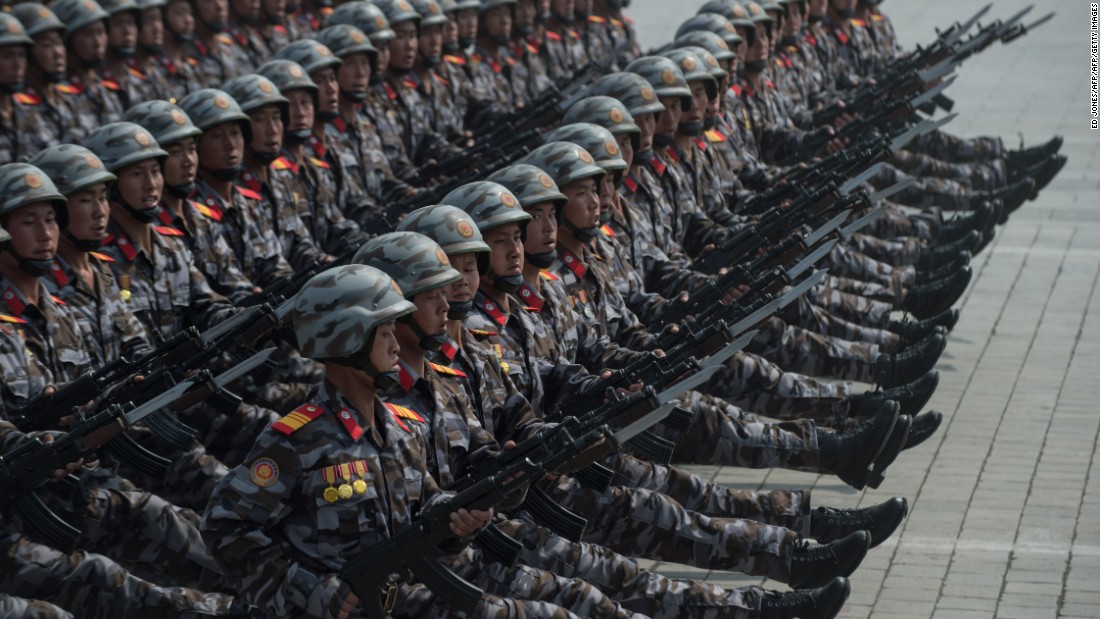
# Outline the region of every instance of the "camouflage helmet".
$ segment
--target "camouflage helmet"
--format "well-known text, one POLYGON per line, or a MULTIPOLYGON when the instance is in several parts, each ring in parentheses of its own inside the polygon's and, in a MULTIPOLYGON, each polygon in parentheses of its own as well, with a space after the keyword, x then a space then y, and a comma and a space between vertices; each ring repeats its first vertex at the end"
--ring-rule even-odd
POLYGON ((728 20, 736 27, 742 27, 750 29, 755 27, 746 9, 740 3, 735 0, 711 0, 703 5, 696 14, 712 13, 720 15, 724 17, 728 20))
POLYGON ((223 84, 223 90, 238 102, 242 111, 247 114, 268 105, 276 105, 279 109, 285 122, 289 115, 289 101, 270 80, 262 75, 254 73, 230 79, 223 84))
MULTIPOLYGON (((774 20, 759 3, 749 0, 745 0, 743 3, 744 9, 748 12, 750 20, 755 24, 771 24, 774 20)), ((780 11, 779 7, 775 7, 780 11)))
POLYGON ((166 8, 168 3, 167 0, 136 0, 139 7, 142 11, 144 11, 155 8, 166 8))
POLYGON ((28 161, 44 172, 54 183, 60 194, 67 196, 95 185, 114 182, 118 178, 108 170, 104 164, 96 155, 86 148, 73 144, 62 144, 45 148, 28 161))
POLYGON ((480 10, 481 4, 480 0, 444 0, 441 5, 445 13, 449 13, 464 10, 480 10))
POLYGON ((319 41, 308 39, 300 39, 285 46, 273 55, 273 59, 280 59, 291 60, 299 64, 308 74, 312 74, 320 70, 331 67, 338 67, 342 62, 329 48, 319 41))
POLYGON ((411 0, 409 1, 421 18, 421 26, 439 26, 447 24, 449 21, 442 6, 435 0, 411 0))
POLYGON ((289 60, 271 60, 260 66, 257 72, 271 81, 284 96, 291 90, 300 89, 305 89, 316 95, 319 89, 315 83, 311 80, 303 67, 296 62, 289 60))
POLYGON ((518 4, 517 0, 481 0, 478 9, 480 14, 500 6, 507 6, 514 7, 518 4))
POLYGON ((166 147, 188 137, 197 137, 203 132, 196 127, 186 113, 178 106, 167 101, 159 100, 140 102, 126 111, 123 116, 123 120, 137 124, 143 127, 151 133, 159 145, 166 147))
POLYGON ((328 16, 325 21, 325 27, 340 24, 348 24, 358 28, 376 44, 384 43, 395 38, 395 34, 381 9, 366 0, 351 0, 336 7, 328 16))
POLYGON ((657 96, 661 98, 670 97, 680 97, 690 99, 691 91, 683 74, 676 62, 662 56, 646 56, 632 61, 624 70, 638 74, 649 82, 657 96))
POLYGON ((376 61, 378 51, 367 36, 361 29, 349 24, 337 24, 325 28, 315 35, 315 39, 324 45, 335 54, 338 58, 343 59, 353 54, 364 53, 368 55, 373 66, 376 61))
POLYGON ((596 163, 592 155, 585 149, 575 143, 559 141, 544 144, 519 160, 520 163, 526 163, 542 169, 553 179, 560 189, 576 181, 594 177, 598 180, 606 174, 605 170, 596 163))
POLYGON ((130 12, 135 13, 135 20, 142 10, 134 0, 99 0, 101 7, 107 12, 109 16, 114 16, 126 12, 130 12))
POLYGON ((562 194, 550 176, 541 169, 532 165, 523 163, 517 163, 501 169, 489 176, 487 180, 503 185, 517 197, 522 207, 526 209, 545 202, 552 202, 557 206, 563 206, 568 200, 566 196, 562 194))
POLYGON ((715 81, 717 86, 717 81, 728 77, 729 73, 722 66, 717 58, 708 50, 699 46, 689 45, 678 48, 694 53, 699 60, 703 63, 704 67, 715 81))
POLYGON ((403 231, 383 234, 367 241, 355 254, 352 262, 375 267, 391 276, 404 293, 406 299, 411 299, 418 294, 443 287, 461 280, 461 274, 451 266, 447 255, 437 242, 426 236, 416 232, 403 231))
POLYGON ((0 195, 3 201, 0 205, 0 221, 9 214, 22 207, 42 202, 51 203, 55 209, 55 216, 61 229, 67 228, 68 218, 67 200, 58 190, 53 182, 45 172, 33 165, 25 163, 10 163, 0 167, 0 195))
POLYGON ((32 38, 42 33, 50 31, 66 31, 66 24, 61 21, 51 9, 38 2, 22 2, 12 7, 12 13, 23 25, 28 36, 32 38))
POLYGON ((683 73, 686 81, 691 82, 701 80, 714 83, 715 79, 705 61, 690 49, 680 48, 676 48, 662 53, 661 55, 674 61, 683 73))
POLYGON ((641 131, 627 107, 620 101, 612 97, 599 95, 587 97, 573 104, 565 113, 562 120, 562 124, 582 123, 592 123, 608 129, 611 133, 617 135, 626 133, 639 135, 641 131))
POLYGON ((604 95, 618 100, 627 108, 632 116, 636 117, 646 114, 661 114, 664 110, 664 106, 659 100, 653 88, 646 79, 634 73, 624 72, 618 72, 602 76, 587 91, 588 96, 604 95))
POLYGON ((107 19, 110 15, 94 0, 58 0, 52 4, 53 13, 66 25, 65 38, 69 37, 80 29, 93 23, 107 19))
POLYGON ((786 10, 782 3, 778 2, 775 0, 760 0, 758 3, 765 12, 770 11, 776 11, 785 14, 786 10))
POLYGON ((617 173, 625 171, 628 167, 627 163, 623 158, 615 136, 610 131, 603 127, 595 124, 578 122, 562 126, 554 130, 547 136, 547 140, 574 144, 582 148, 594 157, 595 163, 607 173, 617 173))
MULTIPOLYGON (((742 26, 733 22, 722 15, 715 13, 700 13, 686 20, 676 32, 675 39, 691 32, 700 31, 711 32, 719 35, 731 47, 743 41, 742 37, 736 31, 737 26, 745 27, 752 29, 752 25, 742 26)), ((739 6, 737 7, 743 11, 745 10, 739 6)))
MULTIPOLYGON (((719 62, 734 59, 737 55, 723 37, 711 31, 699 30, 686 33, 676 39, 674 45, 679 48, 693 46, 705 49, 719 62)), ((735 34, 737 44, 743 41, 740 36, 735 34)))
POLYGON ((374 4, 380 9, 385 16, 391 28, 396 24, 410 21, 421 22, 421 16, 408 0, 374 0, 374 4))
POLYGON ((230 122, 237 122, 247 129, 250 125, 250 118, 242 111, 238 102, 226 92, 219 89, 203 88, 188 95, 179 101, 179 106, 199 129, 205 132, 216 126, 230 122))
POLYGON ((307 281, 295 297, 291 317, 299 351, 304 357, 318 360, 347 357, 359 353, 372 339, 377 327, 412 313, 416 307, 405 299, 400 289, 390 276, 372 267, 354 264, 327 269, 307 281))
POLYGON ((116 174, 126 167, 151 159, 160 159, 167 158, 167 154, 147 130, 137 124, 129 122, 116 122, 98 128, 89 133, 83 141, 83 146, 97 155, 109 171, 116 174))
POLYGON ((495 227, 509 223, 518 223, 523 231, 532 217, 523 210, 517 197, 506 187, 498 183, 490 181, 476 181, 461 186, 452 191, 443 198, 442 202, 460 208, 472 217, 480 231, 484 233, 495 227))
POLYGON ((491 250, 484 241, 481 233, 472 217, 463 210, 451 205, 441 204, 422 207, 411 212, 398 224, 396 230, 400 232, 414 232, 422 234, 430 238, 440 246, 448 256, 471 253, 487 253, 491 250))
POLYGON ((0 12, 0 46, 7 46, 18 45, 31 46, 33 42, 19 19, 7 13, 0 12))

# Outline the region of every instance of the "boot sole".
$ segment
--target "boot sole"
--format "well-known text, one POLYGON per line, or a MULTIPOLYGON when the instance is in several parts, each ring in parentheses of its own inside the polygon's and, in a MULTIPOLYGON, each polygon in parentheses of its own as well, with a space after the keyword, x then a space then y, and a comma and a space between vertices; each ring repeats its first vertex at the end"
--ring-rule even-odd
POLYGON ((899 419, 895 423, 892 433, 874 463, 873 471, 867 485, 873 489, 877 489, 884 479, 885 471, 895 460, 902 449, 912 424, 912 418, 907 416, 904 420, 899 419))

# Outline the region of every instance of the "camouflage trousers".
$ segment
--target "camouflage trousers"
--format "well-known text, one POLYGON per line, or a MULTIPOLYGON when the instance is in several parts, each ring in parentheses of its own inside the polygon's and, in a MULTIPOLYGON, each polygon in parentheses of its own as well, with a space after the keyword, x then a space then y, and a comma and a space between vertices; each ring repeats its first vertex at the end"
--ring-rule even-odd
POLYGON ((82 548, 103 554, 144 578, 176 585, 203 589, 222 584, 221 571, 208 552, 199 532, 200 516, 194 511, 178 507, 157 496, 141 490, 128 481, 103 468, 83 472, 81 478, 84 494, 70 503, 51 492, 42 494, 51 508, 83 532, 80 543, 82 548))
MULTIPOLYGON (((823 288, 838 291, 842 293, 858 297, 876 300, 882 302, 888 303, 892 306, 896 304, 899 292, 881 284, 860 280, 845 276, 828 273, 815 290, 823 288)), ((831 301, 826 301, 821 303, 827 307, 831 307, 831 301)))
POLYGON ((72 619, 74 615, 52 604, 38 600, 29 600, 0 593, 0 616, 24 619, 72 619))
POLYGON ((258 435, 271 424, 279 420, 281 416, 269 409, 226 398, 213 398, 192 407, 180 415, 181 420, 199 431, 199 440, 205 447, 207 452, 229 467, 233 467, 243 462, 258 435))
POLYGON ((581 580, 595 586, 626 609, 657 619, 744 619, 755 615, 761 601, 762 589, 751 586, 729 590, 705 582, 683 579, 674 579, 640 568, 635 561, 604 547, 583 542, 572 542, 534 523, 528 514, 522 512, 514 518, 497 522, 501 530, 522 544, 520 562, 566 577, 581 580))
POLYGON ((894 196, 895 202, 911 207, 920 208, 936 206, 950 210, 970 210, 971 189, 955 180, 940 178, 921 178, 910 175, 891 165, 887 164, 881 167, 879 171, 870 181, 876 190, 881 190, 908 179, 913 179, 914 183, 894 196))
POLYGON ((829 267, 831 274, 841 280, 845 278, 855 280, 860 283, 875 284, 879 287, 862 294, 875 298, 891 297, 896 298, 902 295, 905 289, 914 284, 916 279, 916 269, 912 266, 894 266, 890 263, 875 259, 845 244, 837 244, 823 262, 829 267))
MULTIPOLYGON (((443 562, 460 576, 482 589, 486 593, 502 600, 483 599, 477 611, 470 617, 483 617, 495 619, 517 617, 584 617, 594 619, 646 619, 642 616, 624 609, 597 588, 581 580, 563 577, 547 571, 520 564, 510 566, 487 560, 476 547, 470 546, 458 554, 443 558, 443 562), (523 610, 526 614, 515 614, 503 601, 510 600, 516 611, 523 610)), ((395 619, 399 616, 419 617, 436 616, 435 611, 446 611, 439 617, 455 615, 435 593, 423 587, 405 587, 402 613, 394 613, 395 619)))
POLYGON ((707 481, 689 471, 673 466, 665 466, 623 454, 616 454, 601 462, 616 472, 611 484, 631 488, 637 488, 661 493, 674 499, 686 510, 720 518, 743 519, 786 528, 801 534, 809 534, 810 490, 776 490, 765 493, 731 488, 707 481))
POLYGON ((912 237, 925 241, 934 241, 938 234, 942 220, 942 215, 940 209, 933 207, 917 211, 886 201, 884 205, 885 209, 882 217, 868 225, 862 232, 881 239, 892 239, 902 237, 912 237))
POLYGON ((901 343, 898 335, 886 329, 859 324, 839 317, 812 302, 804 296, 784 308, 782 318, 789 324, 795 324, 814 332, 856 342, 862 342, 876 345, 881 353, 895 353, 901 343))
POLYGON ((857 294, 847 292, 828 286, 830 278, 826 276, 826 283, 813 288, 808 295, 812 301, 840 318, 866 326, 883 327, 889 323, 890 315, 897 307, 895 303, 878 300, 857 294))
MULTIPOLYGON (((690 425, 686 431, 681 431, 660 423, 652 429, 658 435, 677 444, 672 459, 678 463, 743 467, 748 468, 784 468, 794 470, 817 471, 819 459, 816 428, 813 420, 794 420, 776 423, 764 423, 723 400, 692 391, 681 396, 681 406, 694 414, 690 425)), ((684 498, 673 494, 674 498, 686 505, 684 498)), ((699 511, 708 511, 695 507, 687 507, 699 511)))
POLYGON ((613 486, 603 491, 587 488, 569 476, 547 477, 540 485, 557 503, 588 520, 588 527, 582 540, 607 547, 624 555, 679 563, 702 568, 737 571, 749 575, 766 576, 782 582, 789 581, 793 545, 798 536, 792 530, 742 519, 715 518, 687 510, 670 497, 653 491, 613 486))
POLYGON ((895 151, 891 164, 913 177, 933 177, 954 180, 974 190, 988 191, 996 189, 1007 183, 1007 169, 1003 160, 995 159, 985 162, 955 163, 941 160, 926 154, 905 150, 895 151))
POLYGON ((879 351, 877 345, 859 342, 853 342, 808 331, 799 327, 790 325, 778 318, 770 318, 745 349, 773 362, 785 370, 815 377, 873 383, 879 351))
POLYGON ((12 596, 46 600, 65 609, 78 609, 81 619, 115 619, 119 617, 139 617, 143 619, 192 617, 228 615, 233 600, 230 596, 176 587, 161 587, 136 577, 106 557, 96 554, 80 552, 65 554, 52 548, 31 542, 18 534, 10 532, 0 539, 0 591, 12 596))
POLYGON ((734 356, 704 388, 704 392, 724 399, 735 406, 748 411, 777 419, 810 418, 832 417, 838 410, 848 410, 844 398, 854 393, 850 383, 825 383, 803 375, 785 371, 772 362, 751 353, 741 352, 734 356))
POLYGON ((854 233, 846 242, 853 249, 869 257, 886 263, 895 267, 915 265, 918 261, 924 245, 920 239, 913 237, 895 237, 888 239, 884 239, 865 233, 854 233))
POLYGON ((919 152, 943 161, 958 163, 969 162, 983 162, 1003 158, 1007 152, 1002 139, 998 137, 984 136, 973 138, 963 138, 938 130, 917 137, 907 146, 908 150, 919 152))

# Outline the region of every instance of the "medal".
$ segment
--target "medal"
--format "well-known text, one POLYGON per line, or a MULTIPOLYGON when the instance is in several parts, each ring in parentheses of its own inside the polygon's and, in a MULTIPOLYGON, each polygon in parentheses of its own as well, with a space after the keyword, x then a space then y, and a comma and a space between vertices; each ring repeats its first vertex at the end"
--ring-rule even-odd
POLYGON ((367 489, 367 485, 365 481, 360 479, 353 482, 352 487, 356 495, 364 495, 367 489))
POLYGON ((336 488, 330 486, 326 488, 323 492, 323 497, 325 501, 329 503, 333 503, 337 501, 339 497, 338 492, 336 488))
POLYGON ((350 499, 353 495, 353 491, 351 485, 344 483, 338 487, 337 491, 339 498, 345 500, 350 499))

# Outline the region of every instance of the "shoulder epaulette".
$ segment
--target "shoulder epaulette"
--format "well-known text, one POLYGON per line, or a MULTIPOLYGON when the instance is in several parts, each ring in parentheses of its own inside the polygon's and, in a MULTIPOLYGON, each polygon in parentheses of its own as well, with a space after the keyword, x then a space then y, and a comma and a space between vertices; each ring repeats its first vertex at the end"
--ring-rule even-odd
POLYGON ((51 300, 57 304, 63 306, 67 304, 59 297, 55 295, 51 294, 50 296, 51 300))
POLYGON ((741 85, 737 84, 734 84, 730 86, 730 88, 737 96, 741 96, 742 95, 743 89, 741 85))
POLYGON ((383 404, 392 414, 401 419, 406 419, 416 421, 420 423, 426 423, 425 419, 417 412, 409 408, 387 402, 383 404))
POLYGON ((324 169, 330 169, 331 165, 327 162, 321 159, 314 157, 309 157, 309 159, 314 166, 324 169))
POLYGON ((271 167, 276 170, 293 170, 296 166, 283 155, 272 162, 271 167))
POLYGON ((765 81, 765 85, 773 90, 777 88, 774 82, 766 79, 765 81))
POLYGON ((466 59, 459 56, 453 55, 444 55, 444 60, 451 64, 460 65, 466 65, 467 63, 466 59))
POLYGON ((4 323, 19 324, 27 324, 27 320, 16 317, 4 314, 0 314, 0 322, 4 323))
POLYGON ((286 34, 289 32, 288 31, 285 26, 284 26, 278 24, 274 25, 273 30, 281 34, 286 34))
POLYGON ((175 228, 167 226, 153 226, 154 230, 160 234, 164 236, 184 236, 183 232, 175 228))
POLYGON ((553 273, 549 271, 543 270, 539 272, 540 279, 541 278, 548 281, 559 281, 560 277, 553 273))
POLYGON ((554 41, 562 41, 562 36, 552 31, 548 31, 545 33, 547 38, 554 41))
POLYGON ((272 424, 272 428, 288 436, 323 414, 323 408, 312 404, 307 404, 299 407, 276 422, 272 424))
POLYGON ((101 83, 105 88, 115 91, 121 91, 122 89, 120 85, 117 81, 108 79, 104 79, 101 83))
POLYGON ((604 224, 600 226, 600 231, 606 236, 613 239, 616 235, 612 228, 608 224, 604 224))
POLYGON ((41 104, 41 99, 35 95, 27 93, 15 93, 13 98, 17 102, 24 105, 37 105, 41 104))
POLYGON ((886 19, 883 15, 872 14, 871 16, 871 20, 876 22, 880 21, 884 21, 886 19))
POLYGON ((860 27, 866 27, 867 23, 863 20, 854 18, 850 20, 850 22, 853 26, 860 27))
POLYGON ((411 79, 407 78, 403 80, 403 85, 407 88, 412 89, 416 89, 419 85, 411 79))
POLYGON ((196 210, 203 215, 215 221, 221 221, 222 215, 221 210, 201 203, 196 201, 191 201, 191 203, 196 210))
POLYGON ((611 18, 611 24, 618 28, 622 28, 625 26, 624 25, 623 21, 616 18, 611 18))
POLYGON ((472 334, 479 337, 490 337, 498 335, 498 332, 494 331, 484 330, 471 328, 469 331, 472 334))
POLYGON ((81 89, 77 87, 70 84, 58 84, 54 87, 56 91, 63 94, 81 94, 81 89))
POLYGON ((197 58, 189 57, 186 59, 188 63, 189 64, 193 66, 197 66, 201 63, 200 62, 197 58))
POLYGON ((596 15, 589 15, 587 19, 589 23, 603 24, 607 21, 604 17, 596 15))
POLYGON ((228 45, 232 45, 233 41, 232 37, 226 33, 219 33, 214 36, 220 43, 228 45))
POLYGON ((259 201, 263 201, 263 197, 257 192, 251 189, 239 186, 235 186, 238 193, 247 198, 259 201))
POLYGON ((722 142, 726 142, 726 137, 721 133, 713 129, 705 131, 705 135, 708 141, 713 143, 722 142))
POLYGON ((432 362, 428 362, 428 366, 439 373, 463 378, 467 377, 466 373, 461 370, 438 364, 432 362))
POLYGON ((98 252, 92 251, 94 252, 90 252, 90 255, 101 261, 106 262, 115 262, 114 258, 104 253, 98 252))
POLYGON ((706 150, 708 146, 708 142, 702 138, 694 137, 693 140, 698 148, 702 150, 706 150))
POLYGON ((579 33, 578 31, 573 29, 570 29, 566 31, 571 38, 579 40, 581 38, 579 33))

